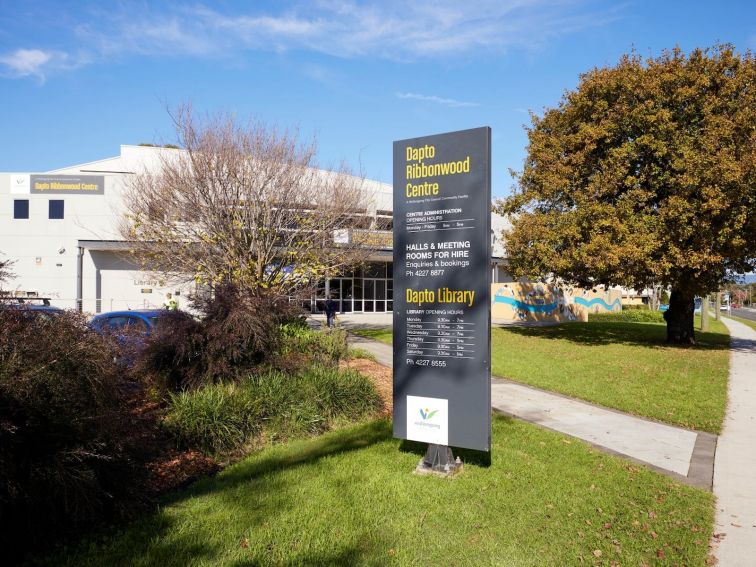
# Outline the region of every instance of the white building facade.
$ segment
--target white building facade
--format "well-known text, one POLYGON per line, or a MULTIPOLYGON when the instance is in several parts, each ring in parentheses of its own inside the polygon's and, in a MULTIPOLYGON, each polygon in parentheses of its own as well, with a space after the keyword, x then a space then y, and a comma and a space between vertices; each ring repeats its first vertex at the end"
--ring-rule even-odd
MULTIPOLYGON (((118 310, 162 307, 168 292, 176 295, 182 307, 194 289, 193 284, 171 282, 140 270, 129 257, 128 246, 117 233, 117 225, 123 213, 123 196, 129 177, 144 171, 157 170, 164 152, 179 152, 183 150, 144 146, 122 145, 119 156, 46 172, 20 172, 0 173, 0 251, 2 258, 12 260, 15 278, 3 285, 3 291, 20 299, 28 298, 47 299, 55 306, 95 313, 118 310)), ((339 301, 342 312, 385 312, 393 309, 391 228, 393 195, 391 185, 368 180, 364 184, 371 197, 366 213, 366 230, 376 233, 373 244, 377 249, 369 264, 351 273, 323 281, 307 307, 316 312, 322 307, 322 302, 329 295, 339 301)), ((501 216, 493 215, 492 281, 510 281, 504 269, 504 252, 498 236, 507 223, 501 216)))

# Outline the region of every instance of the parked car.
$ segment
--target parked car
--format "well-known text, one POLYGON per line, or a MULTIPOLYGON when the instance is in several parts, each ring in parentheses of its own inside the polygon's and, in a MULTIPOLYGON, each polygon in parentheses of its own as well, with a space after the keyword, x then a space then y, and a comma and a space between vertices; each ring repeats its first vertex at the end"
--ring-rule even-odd
POLYGON ((39 317, 37 316, 47 319, 60 315, 64 312, 62 309, 45 304, 17 303, 0 303, 0 309, 12 309, 17 311, 21 311, 30 316, 39 317))
POLYGON ((126 368, 132 367, 139 352, 144 348, 147 338, 157 326, 160 316, 166 314, 167 310, 154 309, 152 310, 137 310, 108 312, 96 315, 90 322, 90 327, 96 332, 113 336, 119 345, 119 354, 114 355, 114 362, 126 368))
POLYGON ((99 332, 108 332, 120 335, 132 334, 145 336, 149 335, 157 324, 159 316, 167 312, 165 310, 157 309, 151 310, 139 310, 117 311, 99 314, 93 317, 89 325, 95 330, 99 332))

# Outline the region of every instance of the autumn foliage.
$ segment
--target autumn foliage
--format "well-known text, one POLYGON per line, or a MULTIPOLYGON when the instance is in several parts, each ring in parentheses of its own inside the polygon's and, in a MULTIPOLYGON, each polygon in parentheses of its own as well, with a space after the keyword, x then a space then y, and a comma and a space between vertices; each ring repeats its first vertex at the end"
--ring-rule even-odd
POLYGON ((642 289, 654 283, 672 287, 667 323, 669 342, 693 342, 693 298, 717 288, 729 272, 743 273, 756 267, 756 59, 750 51, 738 55, 730 45, 719 45, 711 49, 697 49, 686 55, 678 48, 646 61, 635 53, 623 57, 615 67, 597 68, 582 75, 577 89, 566 93, 558 106, 532 118, 525 168, 517 175, 518 192, 495 205, 496 212, 512 215, 512 229, 505 234, 511 269, 516 276, 553 275, 582 285, 611 284, 642 289))

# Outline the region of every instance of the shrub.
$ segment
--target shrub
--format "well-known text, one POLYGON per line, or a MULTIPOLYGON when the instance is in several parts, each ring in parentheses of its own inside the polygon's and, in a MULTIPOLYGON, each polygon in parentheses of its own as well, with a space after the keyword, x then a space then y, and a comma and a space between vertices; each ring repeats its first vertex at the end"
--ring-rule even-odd
POLYGON ((269 355, 277 350, 279 338, 279 326, 283 318, 287 316, 290 308, 285 300, 274 295, 245 290, 228 285, 217 289, 212 297, 199 299, 194 302, 195 307, 204 315, 201 323, 203 342, 202 357, 204 361, 206 380, 213 382, 235 376, 237 372, 247 370, 264 361, 269 355))
POLYGON ((198 446, 211 453, 227 453, 238 452, 248 445, 319 434, 344 421, 356 421, 371 415, 380 408, 381 400, 372 383, 365 377, 353 371, 339 369, 331 366, 315 365, 290 377, 274 370, 257 376, 250 376, 235 384, 215 384, 171 396, 165 424, 177 437, 186 443, 198 446))
POLYGON ((133 370, 136 376, 161 390, 176 391, 189 385, 201 383, 205 375, 205 365, 203 357, 204 342, 201 324, 186 312, 176 311, 168 311, 160 316, 157 326, 140 352, 135 357, 136 361, 133 370))
POLYGON ((286 354, 294 352, 308 355, 320 364, 335 365, 343 358, 348 358, 347 332, 342 329, 312 329, 306 326, 286 324, 281 326, 281 353, 286 354))
POLYGON ((211 296, 195 298, 192 305, 203 315, 198 322, 184 312, 162 316, 157 330, 148 340, 135 365, 137 374, 144 376, 172 392, 207 384, 234 380, 267 360, 280 349, 280 324, 290 319, 295 309, 285 298, 257 291, 239 289, 233 286, 220 286, 211 296))
POLYGON ((82 316, 73 312, 55 316, 35 316, 18 309, 0 309, 0 540, 4 555, 22 550, 32 537, 36 549, 51 539, 48 534, 70 533, 102 520, 123 515, 138 498, 140 474, 123 439, 129 426, 116 366, 113 361, 114 347, 107 339, 88 329, 82 316))
POLYGON ((625 310, 618 312, 613 312, 594 314, 589 315, 589 321, 635 322, 643 323, 647 322, 656 323, 664 323, 663 312, 646 310, 625 310))

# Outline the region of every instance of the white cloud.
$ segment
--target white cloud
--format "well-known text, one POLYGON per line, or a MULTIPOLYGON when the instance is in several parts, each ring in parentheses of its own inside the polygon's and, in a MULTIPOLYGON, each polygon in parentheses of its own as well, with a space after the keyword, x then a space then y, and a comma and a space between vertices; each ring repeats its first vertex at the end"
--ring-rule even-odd
POLYGON ((130 56, 204 57, 237 59, 249 51, 308 51, 344 58, 379 58, 397 61, 408 61, 488 54, 502 54, 512 49, 537 50, 560 36, 603 25, 616 19, 623 7, 592 9, 592 0, 416 0, 385 0, 369 3, 352 0, 293 0, 285 9, 274 8, 263 12, 252 4, 225 4, 225 9, 214 9, 201 5, 176 4, 163 9, 145 4, 118 3, 115 8, 91 8, 73 28, 77 45, 86 45, 87 51, 74 57, 64 52, 38 49, 19 49, 0 58, 10 76, 36 76, 43 80, 48 71, 77 67, 86 63, 130 56))
POLYGON ((33 76, 44 82, 48 73, 58 70, 75 68, 87 63, 86 59, 81 55, 74 57, 65 52, 52 50, 30 49, 21 48, 7 54, 0 55, 0 75, 11 77, 26 77, 33 76))
POLYGON ((221 33, 226 41, 238 41, 252 48, 305 49, 342 57, 379 57, 396 60, 412 60, 429 57, 465 54, 471 51, 503 52, 512 47, 531 49, 538 48, 554 38, 583 29, 602 25, 616 18, 615 12, 597 13, 584 8, 585 0, 483 0, 464 2, 456 0, 386 0, 367 5, 353 0, 322 0, 295 6, 282 15, 257 17, 221 13, 207 8, 199 8, 187 13, 186 23, 207 36, 221 33))
POLYGON ((456 100, 457 99, 444 98, 433 95, 425 95, 407 92, 408 93, 396 93, 397 98, 408 100, 415 100, 423 102, 428 102, 445 106, 457 108, 460 107, 469 107, 480 106, 476 103, 456 100))
POLYGON ((44 68, 53 58, 53 53, 37 49, 17 49, 15 52, 5 55, 0 56, 0 64, 6 67, 9 73, 16 76, 25 76, 34 75, 40 77, 44 77, 44 68))

